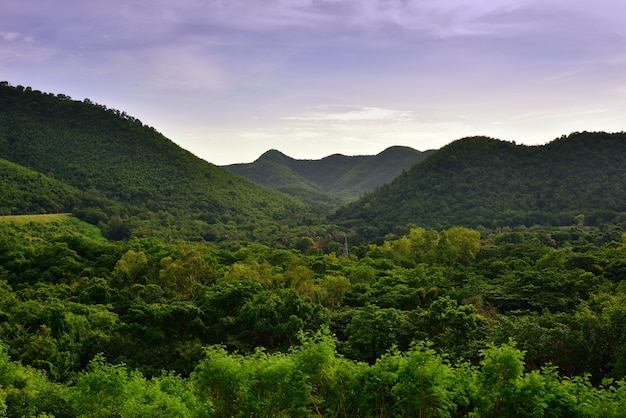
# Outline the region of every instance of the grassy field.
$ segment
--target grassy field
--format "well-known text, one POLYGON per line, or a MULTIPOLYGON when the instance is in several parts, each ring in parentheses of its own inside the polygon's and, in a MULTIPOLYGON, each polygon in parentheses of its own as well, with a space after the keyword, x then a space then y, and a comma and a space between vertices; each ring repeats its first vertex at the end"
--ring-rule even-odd
POLYGON ((60 213, 56 214, 24 215, 14 215, 0 216, 0 235, 19 237, 28 241, 42 239, 50 240, 69 235, 80 235, 91 239, 97 241, 103 242, 108 241, 103 236, 101 231, 97 226, 84 222, 68 213, 60 213))
POLYGON ((49 214, 27 215, 14 215, 0 216, 0 222, 7 221, 13 222, 17 224, 26 224, 32 222, 45 223, 49 223, 61 220, 65 220, 71 217, 71 213, 61 213, 59 214, 49 214))

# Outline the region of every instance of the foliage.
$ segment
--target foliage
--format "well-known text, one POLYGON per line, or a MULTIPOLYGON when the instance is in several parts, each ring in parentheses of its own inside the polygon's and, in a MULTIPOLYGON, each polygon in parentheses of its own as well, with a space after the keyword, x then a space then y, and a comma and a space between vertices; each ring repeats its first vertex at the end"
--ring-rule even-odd
POLYGON ((387 184, 338 210, 332 220, 357 229, 364 234, 383 235, 399 225, 438 228, 457 226, 494 228, 508 226, 556 225, 563 226, 585 224, 597 226, 603 223, 615 222, 623 211, 626 198, 623 168, 626 163, 626 133, 615 134, 582 132, 562 137, 542 146, 525 146, 483 137, 471 137, 456 141, 439 150, 387 184))
MULTIPOLYGON (((132 199, 126 196, 135 172, 114 191, 109 180, 85 178, 92 188, 79 191, 76 213, 0 217, 0 416, 622 416, 626 406, 626 220, 609 213, 576 211, 570 226, 499 227, 471 229, 453 224, 446 228, 395 224, 383 238, 375 221, 370 229, 348 231, 331 224, 314 224, 313 219, 278 216, 284 206, 244 208, 218 219, 184 198, 197 184, 170 196, 183 199, 163 209, 149 210, 162 196, 154 183, 143 179, 132 199), (266 211, 259 219, 253 213, 266 211)), ((58 139, 60 148, 93 149, 74 140, 84 130, 112 134, 143 132, 122 147, 117 139, 109 143, 123 150, 146 132, 136 121, 91 103, 80 103, 2 84, 2 101, 13 94, 22 98, 14 102, 44 119, 75 108, 77 115, 67 119, 71 124, 58 139), (87 128, 78 122, 88 120, 96 124, 87 128)), ((86 173, 82 167, 36 175, 8 165, 21 178, 32 179, 33 190, 42 195, 39 208, 48 210, 74 193, 53 178, 76 179, 86 173)), ((0 124, 0 150, 21 150, 24 146, 38 155, 38 141, 24 144, 16 133, 31 129, 36 138, 48 131, 7 112, 0 119, 16 117, 10 124, 0 124)), ((549 155, 555 148, 572 158, 583 149, 588 156, 587 133, 565 138, 542 149, 549 155)), ((472 139, 470 148, 486 155, 495 147, 522 160, 535 151, 489 140, 472 139)), ((153 168, 140 158, 136 166, 162 177, 165 164, 157 158, 153 168)), ((464 162, 437 158, 438 152, 422 163, 445 167, 445 161, 462 168, 464 162)), ((601 136, 600 146, 619 141, 620 135, 601 136)), ((507 157, 494 161, 494 169, 514 162, 507 157)), ((189 158, 189 170, 205 165, 189 158)), ((26 148, 20 157, 26 161, 31 154, 26 148)))
POLYGON ((251 164, 235 164, 224 167, 233 172, 244 176, 258 183, 284 192, 322 209, 329 210, 338 208, 340 204, 351 201, 381 185, 387 183, 400 174, 429 155, 432 151, 420 152, 410 148, 396 146, 387 149, 375 156, 355 156, 333 155, 317 160, 295 160, 275 150, 268 151, 251 164))
POLYGON ((605 380, 601 386, 593 387, 586 377, 560 378, 555 368, 548 367, 524 373, 524 354, 511 343, 498 346, 492 345, 482 351, 483 359, 477 368, 452 362, 425 344, 415 344, 405 353, 392 349, 371 365, 352 361, 336 354, 335 339, 325 331, 311 336, 301 335, 301 345, 285 353, 269 353, 261 349, 247 356, 229 352, 221 346, 206 347, 204 356, 188 379, 169 373, 148 380, 140 372, 130 370, 123 364, 108 364, 99 354, 69 386, 50 382, 44 374, 9 360, 5 350, 0 352, 0 411, 8 416, 126 416, 237 417, 260 416, 274 417, 313 416, 344 417, 407 416, 424 417, 487 416, 616 417, 623 413, 625 380, 605 380))
POLYGON ((0 158, 0 190, 2 190, 2 200, 0 204, 0 215, 17 215, 51 213, 64 213, 71 212, 78 200, 80 191, 59 181, 0 158))
MULTIPOLYGON (((0 214, 15 214, 75 211, 86 219, 107 224, 112 217, 129 221, 125 227, 147 232, 155 228, 162 229, 168 218, 165 212, 182 219, 178 223, 199 221, 207 224, 194 235, 216 239, 217 232, 208 227, 213 224, 246 223, 242 220, 288 223, 313 217, 313 213, 306 205, 284 194, 261 186, 198 158, 170 141, 155 130, 123 112, 95 104, 89 100, 80 101, 3 83, 0 87, 0 156, 0 182, 5 198, 0 214)), ((115 230, 113 237, 126 238, 129 232, 115 230)))

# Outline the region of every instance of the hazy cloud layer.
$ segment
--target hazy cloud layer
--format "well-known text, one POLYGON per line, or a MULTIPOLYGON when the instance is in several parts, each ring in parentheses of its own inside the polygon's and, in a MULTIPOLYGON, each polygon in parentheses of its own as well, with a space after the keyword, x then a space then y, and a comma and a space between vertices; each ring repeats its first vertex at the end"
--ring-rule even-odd
POLYGON ((626 4, 620 0, 311 0, 115 0, 103 2, 36 0, 4 0, 0 10, 0 78, 12 83, 93 100, 122 109, 152 125, 192 152, 214 163, 250 161, 271 147, 297 157, 316 157, 338 152, 349 153, 378 152, 388 145, 407 145, 421 149, 437 147, 465 135, 486 134, 521 142, 538 143, 575 130, 624 130, 626 103, 626 4))
POLYGON ((412 120, 413 116, 411 112, 399 110, 375 107, 359 106, 349 106, 326 106, 320 111, 308 113, 297 116, 290 116, 283 118, 289 120, 312 121, 326 121, 347 122, 370 121, 403 121, 412 120))

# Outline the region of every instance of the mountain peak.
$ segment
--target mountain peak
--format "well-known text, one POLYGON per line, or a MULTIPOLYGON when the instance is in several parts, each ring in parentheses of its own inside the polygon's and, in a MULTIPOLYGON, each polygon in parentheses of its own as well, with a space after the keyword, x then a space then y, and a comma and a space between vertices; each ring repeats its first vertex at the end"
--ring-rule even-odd
POLYGON ((294 160, 293 159, 280 151, 274 149, 270 149, 261 155, 255 162, 261 162, 265 161, 266 162, 285 163, 289 161, 294 160))

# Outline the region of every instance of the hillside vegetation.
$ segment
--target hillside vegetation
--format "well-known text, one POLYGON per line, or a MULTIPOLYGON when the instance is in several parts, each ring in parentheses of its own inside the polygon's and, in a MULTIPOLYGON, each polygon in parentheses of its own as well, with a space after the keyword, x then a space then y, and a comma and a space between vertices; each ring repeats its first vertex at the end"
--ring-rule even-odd
POLYGON ((593 225, 613 221, 626 210, 626 133, 583 133, 569 134, 543 146, 526 146, 484 137, 465 138, 451 143, 387 184, 360 199, 338 210, 334 218, 337 222, 355 227, 377 228, 388 231, 399 225, 409 225, 440 228, 456 225, 494 227, 528 225, 569 225, 582 222, 593 225))
MULTIPOLYGON (((259 186, 249 180, 200 159, 176 145, 152 128, 125 113, 93 103, 89 100, 77 101, 61 94, 55 96, 19 86, 14 88, 5 82, 0 85, 0 157, 47 176, 87 193, 91 199, 96 196, 153 212, 166 211, 177 216, 198 219, 211 224, 217 222, 227 223, 238 217, 253 220, 287 220, 291 222, 306 217, 309 211, 306 205, 279 192, 259 186)), ((51 207, 41 209, 51 211, 51 207)))
POLYGON ((622 417, 626 400, 625 267, 626 246, 620 226, 603 228, 538 228, 495 233, 456 227, 441 231, 414 228, 407 235, 375 245, 354 246, 347 257, 312 247, 301 252, 255 244, 235 249, 204 242, 169 243, 152 237, 110 242, 95 227, 68 216, 36 217, 24 221, 0 220, 0 414, 7 416, 178 416, 185 417, 310 416, 344 417, 405 416, 539 416, 622 417))
POLYGON ((434 151, 420 152, 408 147, 395 146, 387 149, 377 155, 367 156, 348 156, 336 154, 317 160, 298 160, 287 156, 276 150, 270 150, 251 164, 235 164, 224 167, 258 183, 285 192, 323 209, 336 208, 342 203, 354 200, 378 186, 387 183, 434 151))
POLYGON ((66 212, 70 212, 79 200, 79 190, 59 181, 0 158, 0 187, 2 191, 0 203, 0 215, 66 212))

